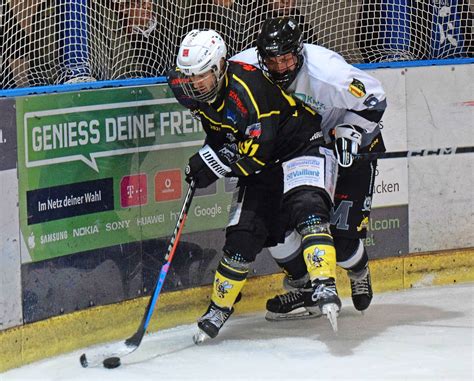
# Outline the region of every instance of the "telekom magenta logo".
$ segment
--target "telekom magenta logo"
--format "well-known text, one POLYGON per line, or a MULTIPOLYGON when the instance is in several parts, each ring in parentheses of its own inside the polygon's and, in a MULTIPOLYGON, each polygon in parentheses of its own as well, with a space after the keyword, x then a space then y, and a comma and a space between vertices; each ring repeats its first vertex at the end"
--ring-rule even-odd
POLYGON ((120 190, 121 208, 137 206, 147 204, 147 193, 148 195, 147 186, 147 174, 138 174, 122 177, 120 184, 120 190))

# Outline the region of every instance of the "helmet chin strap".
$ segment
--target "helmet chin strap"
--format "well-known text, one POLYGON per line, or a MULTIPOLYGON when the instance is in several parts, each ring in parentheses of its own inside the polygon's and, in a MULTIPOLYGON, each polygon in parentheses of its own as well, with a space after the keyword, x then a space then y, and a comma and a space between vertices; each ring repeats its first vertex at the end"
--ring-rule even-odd
POLYGON ((220 93, 223 86, 225 76, 227 72, 228 66, 228 62, 226 59, 223 64, 224 66, 220 71, 220 75, 218 76, 216 72, 216 85, 215 94, 213 98, 205 102, 211 104, 215 102, 218 98, 220 93))

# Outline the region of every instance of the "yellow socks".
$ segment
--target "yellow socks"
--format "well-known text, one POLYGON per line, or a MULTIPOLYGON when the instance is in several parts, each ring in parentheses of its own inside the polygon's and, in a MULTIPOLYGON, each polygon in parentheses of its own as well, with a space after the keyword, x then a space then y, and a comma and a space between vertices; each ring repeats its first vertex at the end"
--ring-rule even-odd
POLYGON ((325 233, 312 233, 304 236, 302 240, 303 246, 303 252, 304 258, 311 281, 312 280, 320 278, 336 278, 336 255, 332 235, 325 233))

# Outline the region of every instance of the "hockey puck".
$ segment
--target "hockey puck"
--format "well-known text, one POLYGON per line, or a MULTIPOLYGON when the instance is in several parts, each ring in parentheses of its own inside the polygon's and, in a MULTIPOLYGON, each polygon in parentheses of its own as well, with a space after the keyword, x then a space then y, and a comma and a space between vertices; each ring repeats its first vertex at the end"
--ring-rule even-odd
POLYGON ((103 362, 103 366, 108 369, 113 369, 118 367, 121 365, 121 361, 119 357, 112 357, 105 359, 103 362))
POLYGON ((80 362, 82 366, 82 367, 87 368, 88 366, 88 362, 85 354, 82 354, 80 358, 80 362))

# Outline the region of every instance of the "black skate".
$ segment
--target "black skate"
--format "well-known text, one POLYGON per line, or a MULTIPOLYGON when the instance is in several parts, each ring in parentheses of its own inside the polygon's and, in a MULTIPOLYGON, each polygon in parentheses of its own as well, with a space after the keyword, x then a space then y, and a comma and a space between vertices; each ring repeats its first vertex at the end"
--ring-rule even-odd
POLYGON ((284 294, 278 295, 271 299, 267 300, 266 307, 267 311, 265 319, 269 321, 295 320, 313 318, 321 316, 320 310, 316 309, 311 312, 306 309, 306 306, 313 307, 316 303, 312 301, 311 297, 313 290, 311 286, 311 282, 308 282, 305 287, 299 288, 284 294))
POLYGON ((370 273, 368 266, 363 271, 358 273, 354 273, 348 270, 348 274, 350 279, 353 305, 358 311, 362 311, 366 310, 369 306, 371 302, 373 296, 370 273))
POLYGON ((337 331, 337 319, 341 306, 341 302, 338 296, 335 281, 333 278, 328 278, 324 279, 317 279, 312 282, 313 291, 312 292, 311 299, 314 305, 311 307, 307 304, 306 309, 315 314, 319 308, 319 313, 325 315, 329 320, 334 331, 337 331))
POLYGON ((287 291, 294 291, 307 287, 312 287, 308 284, 310 277, 309 279, 309 274, 306 273, 303 277, 296 279, 294 279, 288 276, 288 275, 284 277, 283 282, 283 288, 287 291))
POLYGON ((224 324, 233 312, 234 310, 233 308, 229 309, 220 307, 215 304, 211 301, 207 311, 202 317, 198 319, 198 332, 193 336, 193 340, 195 344, 200 344, 205 340, 209 338, 214 338, 218 335, 219 331, 224 324))

